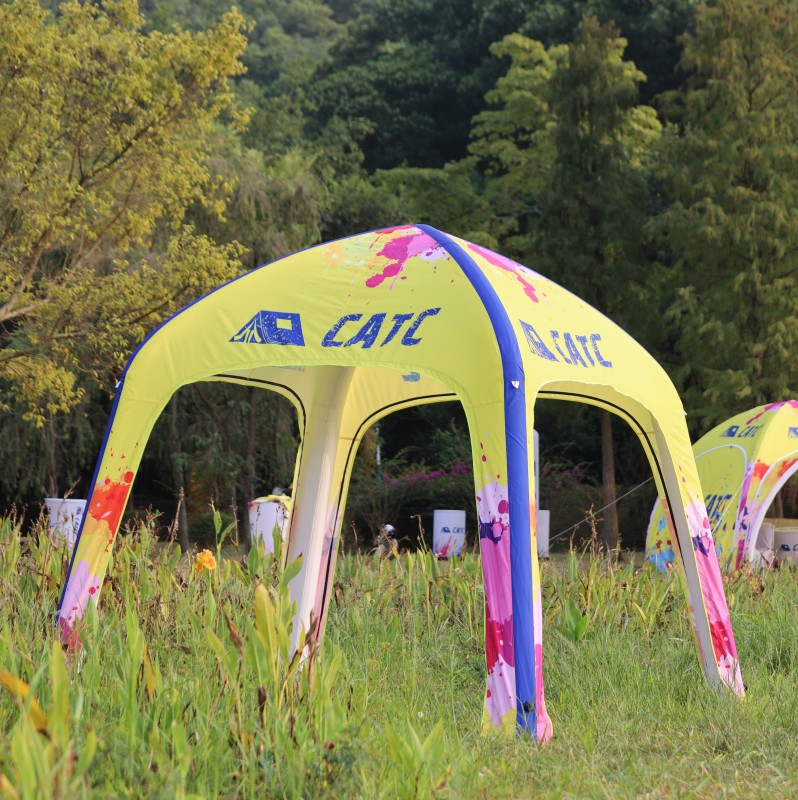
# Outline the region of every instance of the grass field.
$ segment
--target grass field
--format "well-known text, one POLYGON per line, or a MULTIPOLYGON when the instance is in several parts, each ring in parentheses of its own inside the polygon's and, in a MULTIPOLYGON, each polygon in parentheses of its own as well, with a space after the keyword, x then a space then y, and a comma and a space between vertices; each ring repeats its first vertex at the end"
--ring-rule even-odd
POLYGON ((0 524, 0 673, 0 792, 8 797, 526 798, 797 797, 798 781, 798 570, 786 569, 759 575, 742 573, 730 579, 727 592, 748 694, 746 701, 709 689, 703 679, 678 577, 571 554, 543 571, 546 694, 555 734, 549 745, 480 733, 484 686, 483 603, 478 556, 443 564, 424 552, 384 561, 354 554, 339 559, 323 653, 303 666, 287 657, 291 609, 285 588, 292 569, 281 575, 272 559, 255 552, 246 559, 221 559, 216 570, 199 572, 175 550, 155 546, 146 529, 119 540, 99 610, 87 615, 83 659, 67 668, 51 627, 66 559, 45 537, 23 548, 16 523, 7 519, 0 524))

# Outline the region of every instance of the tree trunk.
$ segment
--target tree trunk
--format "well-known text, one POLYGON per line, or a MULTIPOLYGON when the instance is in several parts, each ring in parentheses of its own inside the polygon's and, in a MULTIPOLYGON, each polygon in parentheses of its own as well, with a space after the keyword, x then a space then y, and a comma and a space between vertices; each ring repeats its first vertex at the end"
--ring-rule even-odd
POLYGON ((59 497, 58 487, 59 483, 58 478, 57 451, 57 440, 56 421, 53 414, 49 414, 47 423, 42 429, 42 434, 47 455, 47 488, 48 496, 54 498, 59 497))
POLYGON ((174 395, 169 404, 170 420, 169 431, 172 466, 172 477, 178 502, 177 521, 179 541, 183 552, 187 552, 190 548, 185 493, 185 475, 182 463, 180 442, 178 430, 178 396, 174 395))
POLYGON ((612 424, 612 415, 607 410, 601 410, 602 472, 602 519, 601 534, 602 542, 608 553, 618 548, 619 542, 619 531, 616 501, 616 489, 612 424))
POLYGON ((784 505, 781 491, 779 491, 776 496, 773 503, 774 516, 782 520, 785 516, 784 511, 784 505))

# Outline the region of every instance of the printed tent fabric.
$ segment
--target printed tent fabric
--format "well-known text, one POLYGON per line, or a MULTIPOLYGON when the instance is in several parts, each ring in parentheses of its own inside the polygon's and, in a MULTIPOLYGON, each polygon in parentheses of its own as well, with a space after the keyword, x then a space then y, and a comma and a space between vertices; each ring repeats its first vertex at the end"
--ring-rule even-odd
POLYGON ((303 556, 301 571, 289 585, 297 610, 294 638, 314 620, 316 637, 322 636, 352 462, 364 430, 391 411, 422 403, 459 400, 465 409, 471 438, 486 604, 487 687, 484 710, 485 726, 525 730, 545 741, 552 734, 543 692, 541 591, 537 557, 533 451, 533 408, 537 396, 590 403, 617 413, 634 428, 648 454, 658 486, 674 512, 700 658, 709 683, 743 691, 728 612, 680 400, 666 374, 640 346, 610 320, 556 284, 499 254, 424 225, 383 229, 316 246, 247 273, 190 304, 154 331, 131 356, 119 385, 58 612, 62 638, 69 647, 80 647, 80 623, 89 601, 97 599, 121 517, 150 431, 175 390, 194 381, 221 380, 276 391, 294 402, 303 438, 297 460, 286 559, 303 556))
MULTIPOLYGON (((789 400, 760 406, 740 413, 717 426, 697 441, 693 448, 719 563, 725 568, 739 568, 742 564, 755 558, 757 538, 766 514, 779 490, 798 468, 798 400, 789 400)), ((662 570, 673 560, 679 545, 662 501, 658 500, 653 509, 647 533, 646 553, 648 560, 662 570)))

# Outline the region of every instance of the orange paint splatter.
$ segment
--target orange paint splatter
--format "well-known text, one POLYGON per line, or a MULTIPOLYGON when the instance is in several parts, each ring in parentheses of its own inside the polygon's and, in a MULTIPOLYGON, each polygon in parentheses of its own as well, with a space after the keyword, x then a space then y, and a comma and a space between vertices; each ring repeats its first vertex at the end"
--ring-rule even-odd
POLYGON ((131 470, 122 475, 122 482, 115 482, 108 478, 96 486, 92 495, 88 510, 90 515, 98 521, 105 521, 110 528, 111 536, 109 543, 113 541, 113 537, 117 531, 121 517, 130 489, 134 474, 131 470))
POLYGON ((785 460, 780 464, 778 472, 778 476, 781 477, 786 472, 795 464, 798 459, 792 459, 790 460, 785 460))

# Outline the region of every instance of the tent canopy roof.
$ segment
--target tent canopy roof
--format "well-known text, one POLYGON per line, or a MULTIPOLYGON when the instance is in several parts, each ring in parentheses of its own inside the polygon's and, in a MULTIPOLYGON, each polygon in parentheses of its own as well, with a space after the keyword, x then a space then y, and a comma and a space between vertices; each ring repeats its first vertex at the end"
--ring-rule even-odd
POLYGON ((211 292, 169 319, 145 341, 131 360, 124 382, 143 400, 159 402, 179 384, 215 378, 253 382, 301 395, 312 387, 315 367, 353 369, 352 394, 369 387, 371 410, 393 403, 452 393, 476 403, 493 401, 507 380, 527 383, 527 393, 541 389, 582 400, 597 397, 613 405, 637 408, 648 430, 642 407, 655 412, 679 402, 671 382, 653 358, 616 324, 556 283, 496 253, 424 226, 407 226, 376 231, 309 248, 252 271, 211 292))

